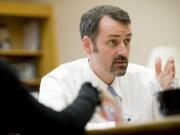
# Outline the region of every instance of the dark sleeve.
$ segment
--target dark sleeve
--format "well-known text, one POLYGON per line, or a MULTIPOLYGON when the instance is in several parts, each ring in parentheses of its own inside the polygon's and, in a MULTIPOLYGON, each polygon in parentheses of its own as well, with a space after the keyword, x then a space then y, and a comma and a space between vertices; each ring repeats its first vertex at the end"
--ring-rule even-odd
POLYGON ((71 133, 75 134, 79 134, 79 135, 84 133, 84 127, 91 117, 94 111, 95 107, 99 104, 99 100, 98 93, 97 89, 92 87, 90 83, 86 83, 82 85, 80 92, 78 96, 73 103, 66 108, 60 112, 55 111, 45 106, 40 103, 30 95, 27 91, 31 90, 22 84, 14 74, 8 64, 0 61, 0 80, 1 84, 0 91, 1 89, 0 97, 0 101, 1 113, 0 117, 1 121, 0 121, 3 126, 1 133, 5 131, 8 132, 17 132, 23 134, 38 134, 36 133, 43 134, 67 134, 71 133))

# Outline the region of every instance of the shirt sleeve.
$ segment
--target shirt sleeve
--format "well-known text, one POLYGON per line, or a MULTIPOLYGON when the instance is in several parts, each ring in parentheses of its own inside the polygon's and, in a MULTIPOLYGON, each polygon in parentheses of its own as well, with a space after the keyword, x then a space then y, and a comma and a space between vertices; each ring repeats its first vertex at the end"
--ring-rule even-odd
POLYGON ((77 97, 80 88, 78 89, 76 88, 75 83, 73 83, 72 75, 66 69, 62 67, 60 70, 55 70, 52 72, 51 72, 42 78, 40 86, 39 97, 39 101, 45 105, 57 111, 59 111, 63 109, 68 105, 73 102, 73 100, 77 97))

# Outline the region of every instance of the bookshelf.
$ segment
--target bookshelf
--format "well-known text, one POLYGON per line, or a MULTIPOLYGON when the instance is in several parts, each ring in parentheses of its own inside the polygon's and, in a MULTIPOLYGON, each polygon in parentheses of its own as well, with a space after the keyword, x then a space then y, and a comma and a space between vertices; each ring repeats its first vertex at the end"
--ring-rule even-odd
POLYGON ((4 59, 8 61, 13 66, 16 71, 22 82, 35 90, 39 91, 40 80, 43 76, 53 69, 58 65, 57 49, 55 37, 55 26, 53 14, 53 7, 48 4, 22 3, 4 2, 0 2, 0 59, 4 59))

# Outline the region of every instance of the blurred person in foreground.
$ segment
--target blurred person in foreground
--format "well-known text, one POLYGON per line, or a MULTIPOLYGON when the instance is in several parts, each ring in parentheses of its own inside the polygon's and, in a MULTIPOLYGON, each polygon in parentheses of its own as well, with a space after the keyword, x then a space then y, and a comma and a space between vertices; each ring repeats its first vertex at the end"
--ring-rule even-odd
POLYGON ((71 133, 76 134, 80 134, 78 135, 84 134, 85 128, 86 123, 88 122, 92 115, 96 106, 99 106, 101 109, 101 113, 104 114, 104 118, 106 119, 106 113, 104 110, 104 105, 109 106, 115 110, 113 114, 116 119, 116 124, 123 122, 120 116, 121 111, 119 107, 110 94, 103 90, 99 90, 91 85, 91 84, 87 82, 82 85, 79 92, 77 97, 74 102, 61 111, 55 111, 47 107, 40 103, 29 93, 31 89, 27 87, 22 83, 20 81, 17 77, 13 72, 12 68, 7 63, 0 60, 0 73, 1 91, 0 98, 1 114, 0 119, 1 123, 0 134, 18 133, 22 135, 44 134, 69 134, 71 133))

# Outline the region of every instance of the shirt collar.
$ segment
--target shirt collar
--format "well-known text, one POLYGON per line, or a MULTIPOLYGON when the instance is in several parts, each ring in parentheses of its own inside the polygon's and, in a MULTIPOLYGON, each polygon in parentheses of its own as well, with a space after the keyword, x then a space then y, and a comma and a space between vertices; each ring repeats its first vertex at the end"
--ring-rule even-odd
MULTIPOLYGON (((100 88, 104 90, 107 90, 108 86, 108 85, 95 74, 90 67, 88 60, 87 58, 86 71, 87 71, 86 74, 87 72, 86 81, 87 81, 91 82, 94 87, 96 87, 100 88)), ((120 77, 116 77, 112 83, 111 85, 115 90, 120 97, 122 97, 122 94, 120 90, 120 85, 119 81, 120 77)))
POLYGON ((111 85, 114 89, 115 91, 118 95, 118 96, 122 98, 123 96, 121 89, 120 82, 120 77, 116 77, 112 83, 111 85))
POLYGON ((87 71, 86 74, 87 72, 86 81, 87 81, 91 82, 94 87, 97 87, 101 89, 107 89, 108 85, 95 74, 90 67, 88 60, 87 58, 86 71, 87 71))

